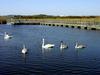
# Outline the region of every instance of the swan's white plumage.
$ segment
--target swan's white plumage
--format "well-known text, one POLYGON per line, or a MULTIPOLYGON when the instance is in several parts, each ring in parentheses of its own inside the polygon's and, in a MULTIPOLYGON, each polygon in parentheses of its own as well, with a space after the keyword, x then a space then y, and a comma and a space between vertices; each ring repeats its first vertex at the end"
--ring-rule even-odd
POLYGON ((23 45, 22 53, 25 54, 27 53, 27 47, 26 49, 25 45, 23 45))
POLYGON ((60 48, 60 49, 64 49, 69 47, 67 45, 62 42, 64 41, 61 41, 60 48))
POLYGON ((52 48, 56 45, 52 44, 45 44, 44 39, 43 37, 42 42, 42 48, 49 49, 47 48, 52 48))
POLYGON ((6 40, 12 38, 12 36, 11 36, 7 33, 5 31, 4 38, 6 40))
POLYGON ((76 49, 85 48, 85 46, 81 44, 76 43, 75 47, 76 49))

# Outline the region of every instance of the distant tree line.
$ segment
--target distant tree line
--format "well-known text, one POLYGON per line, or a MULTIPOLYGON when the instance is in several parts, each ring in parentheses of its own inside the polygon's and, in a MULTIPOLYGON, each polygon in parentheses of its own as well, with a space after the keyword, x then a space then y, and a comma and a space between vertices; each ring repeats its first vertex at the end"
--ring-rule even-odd
MULTIPOLYGON (((42 14, 38 14, 40 15, 26 15, 28 16, 24 15, 18 15, 10 16, 10 17, 18 19, 43 19, 47 18, 50 19, 48 18, 53 19, 63 19, 70 18, 74 19, 75 18, 79 19, 84 18, 89 18, 87 19, 92 18, 100 18, 100 16, 55 16, 42 14)), ((9 17, 9 16, 8 15, 8 17, 9 17)))

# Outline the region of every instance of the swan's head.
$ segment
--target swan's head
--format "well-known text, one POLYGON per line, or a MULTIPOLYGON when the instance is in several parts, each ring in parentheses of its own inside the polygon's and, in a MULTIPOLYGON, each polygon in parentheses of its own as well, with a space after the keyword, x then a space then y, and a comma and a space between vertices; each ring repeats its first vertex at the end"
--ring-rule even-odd
POLYGON ((44 39, 45 38, 41 39, 44 40, 44 39))
POLYGON ((64 41, 59 42, 62 44, 63 42, 64 41))
POLYGON ((44 38, 42 40, 44 43, 44 38))
POLYGON ((62 40, 61 43, 63 42, 62 40))

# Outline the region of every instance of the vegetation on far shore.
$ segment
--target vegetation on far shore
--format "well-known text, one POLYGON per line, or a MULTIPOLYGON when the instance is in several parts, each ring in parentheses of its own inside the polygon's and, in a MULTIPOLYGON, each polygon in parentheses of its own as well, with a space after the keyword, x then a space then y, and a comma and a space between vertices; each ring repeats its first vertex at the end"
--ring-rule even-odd
POLYGON ((18 20, 23 19, 43 19, 47 20, 45 19, 56 20, 83 20, 81 21, 86 20, 84 21, 89 20, 94 20, 100 22, 100 16, 55 16, 49 15, 42 14, 38 15, 10 15, 4 16, 0 16, 0 24, 1 22, 6 23, 7 21, 7 20, 12 18, 13 19, 20 19, 18 20))
POLYGON ((70 18, 71 19, 75 19, 88 18, 88 19, 95 18, 100 18, 100 16, 57 16, 47 15, 42 14, 38 15, 35 15, 31 16, 33 15, 30 16, 26 15, 28 16, 22 15, 17 15, 11 16, 15 18, 26 19, 46 19, 44 18, 51 19, 65 19, 70 18))

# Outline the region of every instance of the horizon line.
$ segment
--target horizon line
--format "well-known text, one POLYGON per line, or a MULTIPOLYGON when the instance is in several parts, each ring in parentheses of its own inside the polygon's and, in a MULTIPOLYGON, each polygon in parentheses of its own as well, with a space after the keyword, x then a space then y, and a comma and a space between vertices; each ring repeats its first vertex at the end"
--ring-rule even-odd
POLYGON ((32 16, 41 15, 54 16, 63 16, 61 17, 66 16, 100 16, 100 15, 58 15, 46 14, 7 14, 5 15, 0 15, 1 16, 32 16))

